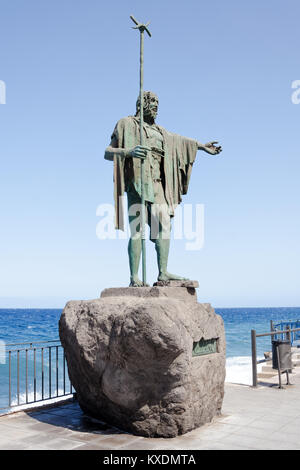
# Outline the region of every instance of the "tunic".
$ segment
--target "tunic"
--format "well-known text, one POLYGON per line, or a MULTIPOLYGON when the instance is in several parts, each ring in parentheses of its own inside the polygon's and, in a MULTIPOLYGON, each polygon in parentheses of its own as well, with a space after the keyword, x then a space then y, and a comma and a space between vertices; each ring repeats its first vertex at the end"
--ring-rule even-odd
MULTIPOLYGON (((150 126, 144 122, 143 131, 144 146, 155 148, 163 150, 163 154, 159 166, 163 171, 158 173, 158 160, 155 159, 157 152, 151 152, 144 161, 145 176, 144 185, 144 190, 145 200, 151 203, 155 203, 154 186, 154 177, 159 175, 160 179, 163 173, 163 183, 166 203, 168 204, 170 216, 174 216, 175 209, 182 199, 181 196, 187 193, 190 178, 193 164, 195 160, 198 147, 198 141, 169 132, 157 124, 150 126), (155 138, 154 128, 158 132, 155 138)), ((141 161, 137 158, 126 158, 122 157, 116 153, 113 157, 114 163, 114 189, 115 211, 115 223, 116 229, 124 230, 124 220, 122 196, 133 188, 141 198, 141 161)), ((140 143, 139 119, 133 116, 129 116, 118 121, 113 132, 110 146, 117 148, 133 148, 140 143)))

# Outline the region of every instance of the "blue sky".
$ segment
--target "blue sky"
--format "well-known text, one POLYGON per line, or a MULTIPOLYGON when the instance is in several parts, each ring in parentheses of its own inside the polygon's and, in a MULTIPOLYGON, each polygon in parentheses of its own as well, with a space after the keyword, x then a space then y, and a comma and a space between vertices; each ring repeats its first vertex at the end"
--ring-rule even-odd
MULTIPOLYGON (((169 130, 202 141, 219 140, 223 147, 222 157, 213 158, 199 152, 194 167, 186 203, 205 204, 205 244, 201 251, 185 251, 185 241, 177 240, 172 243, 169 270, 199 281, 198 299, 218 307, 261 306, 300 306, 300 300, 299 143, 300 106, 292 103, 292 81, 300 79, 299 54, 299 1, 255 0, 251 2, 212 0, 208 2, 167 0, 102 2, 98 0, 2 0, 0 19, 0 79, 6 83, 6 105, 0 104, 0 200, 1 222, 0 267, 0 307, 63 307, 67 300, 96 298, 105 287, 128 285, 127 240, 99 240, 96 236, 97 217, 96 210, 100 203, 113 203, 112 165, 102 157, 118 118, 134 113, 138 87, 138 33, 131 28, 130 14, 143 21, 151 20, 152 39, 145 37, 145 88, 155 91, 159 95, 160 107, 157 122, 169 130)), ((154 283, 156 276, 155 248, 148 243, 148 280, 154 283)))

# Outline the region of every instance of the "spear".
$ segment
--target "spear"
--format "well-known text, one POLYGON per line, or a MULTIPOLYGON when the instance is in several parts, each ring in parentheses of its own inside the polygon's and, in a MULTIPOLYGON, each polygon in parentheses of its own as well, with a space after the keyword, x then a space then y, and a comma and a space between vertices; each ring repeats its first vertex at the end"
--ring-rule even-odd
MULTIPOLYGON (((143 131, 143 77, 144 73, 143 69, 144 55, 144 30, 151 38, 151 34, 148 29, 149 21, 146 25, 139 22, 131 15, 129 16, 136 25, 133 29, 138 29, 140 32, 140 95, 139 93, 140 99, 140 145, 144 146, 143 131)), ((144 184, 144 159, 141 159, 141 232, 142 254, 142 272, 143 286, 147 285, 146 280, 146 256, 145 233, 145 207, 144 184)))

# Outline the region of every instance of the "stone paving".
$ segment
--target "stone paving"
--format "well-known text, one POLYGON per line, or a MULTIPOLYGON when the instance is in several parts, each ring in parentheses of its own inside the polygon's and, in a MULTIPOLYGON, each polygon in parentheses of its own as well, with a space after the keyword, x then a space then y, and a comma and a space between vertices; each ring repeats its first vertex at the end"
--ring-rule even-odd
MULTIPOLYGON (((246 450, 251 449, 300 450, 300 373, 292 373, 290 378, 293 385, 281 390, 275 385, 279 379, 273 381, 274 386, 260 386, 256 389, 243 385, 226 384, 222 415, 209 424, 186 434, 172 439, 157 439, 135 436, 111 427, 101 422, 85 416, 76 402, 69 402, 51 407, 44 407, 28 412, 19 412, 0 417, 0 449, 29 450, 140 450, 246 450)), ((283 385, 285 382, 285 375, 282 375, 283 385)))

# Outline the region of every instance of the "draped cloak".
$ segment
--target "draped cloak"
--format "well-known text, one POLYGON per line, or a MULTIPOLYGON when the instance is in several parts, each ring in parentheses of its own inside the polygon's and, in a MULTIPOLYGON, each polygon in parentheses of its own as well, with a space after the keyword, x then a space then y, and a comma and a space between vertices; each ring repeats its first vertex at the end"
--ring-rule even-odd
MULTIPOLYGON (((164 154, 163 161, 165 197, 168 205, 170 216, 174 216, 175 209, 182 199, 181 196, 187 193, 190 178, 193 164, 195 160, 198 147, 197 141, 169 132, 160 126, 156 126, 163 136, 164 154)), ((126 158, 121 156, 116 153, 113 157, 114 165, 114 191, 115 213, 115 225, 116 229, 124 230, 124 221, 123 198, 124 192, 129 190, 133 186, 136 192, 141 196, 141 161, 137 158, 126 158)), ((118 121, 112 135, 111 146, 117 148, 133 148, 140 143, 140 136, 139 119, 133 116, 129 116, 118 121)), ((145 196, 145 200, 154 203, 154 197, 153 184, 151 176, 151 155, 148 155, 144 162, 145 173, 144 190, 145 196)), ((144 135, 144 146, 147 146, 147 141, 150 137, 145 125, 143 129, 144 135)))

